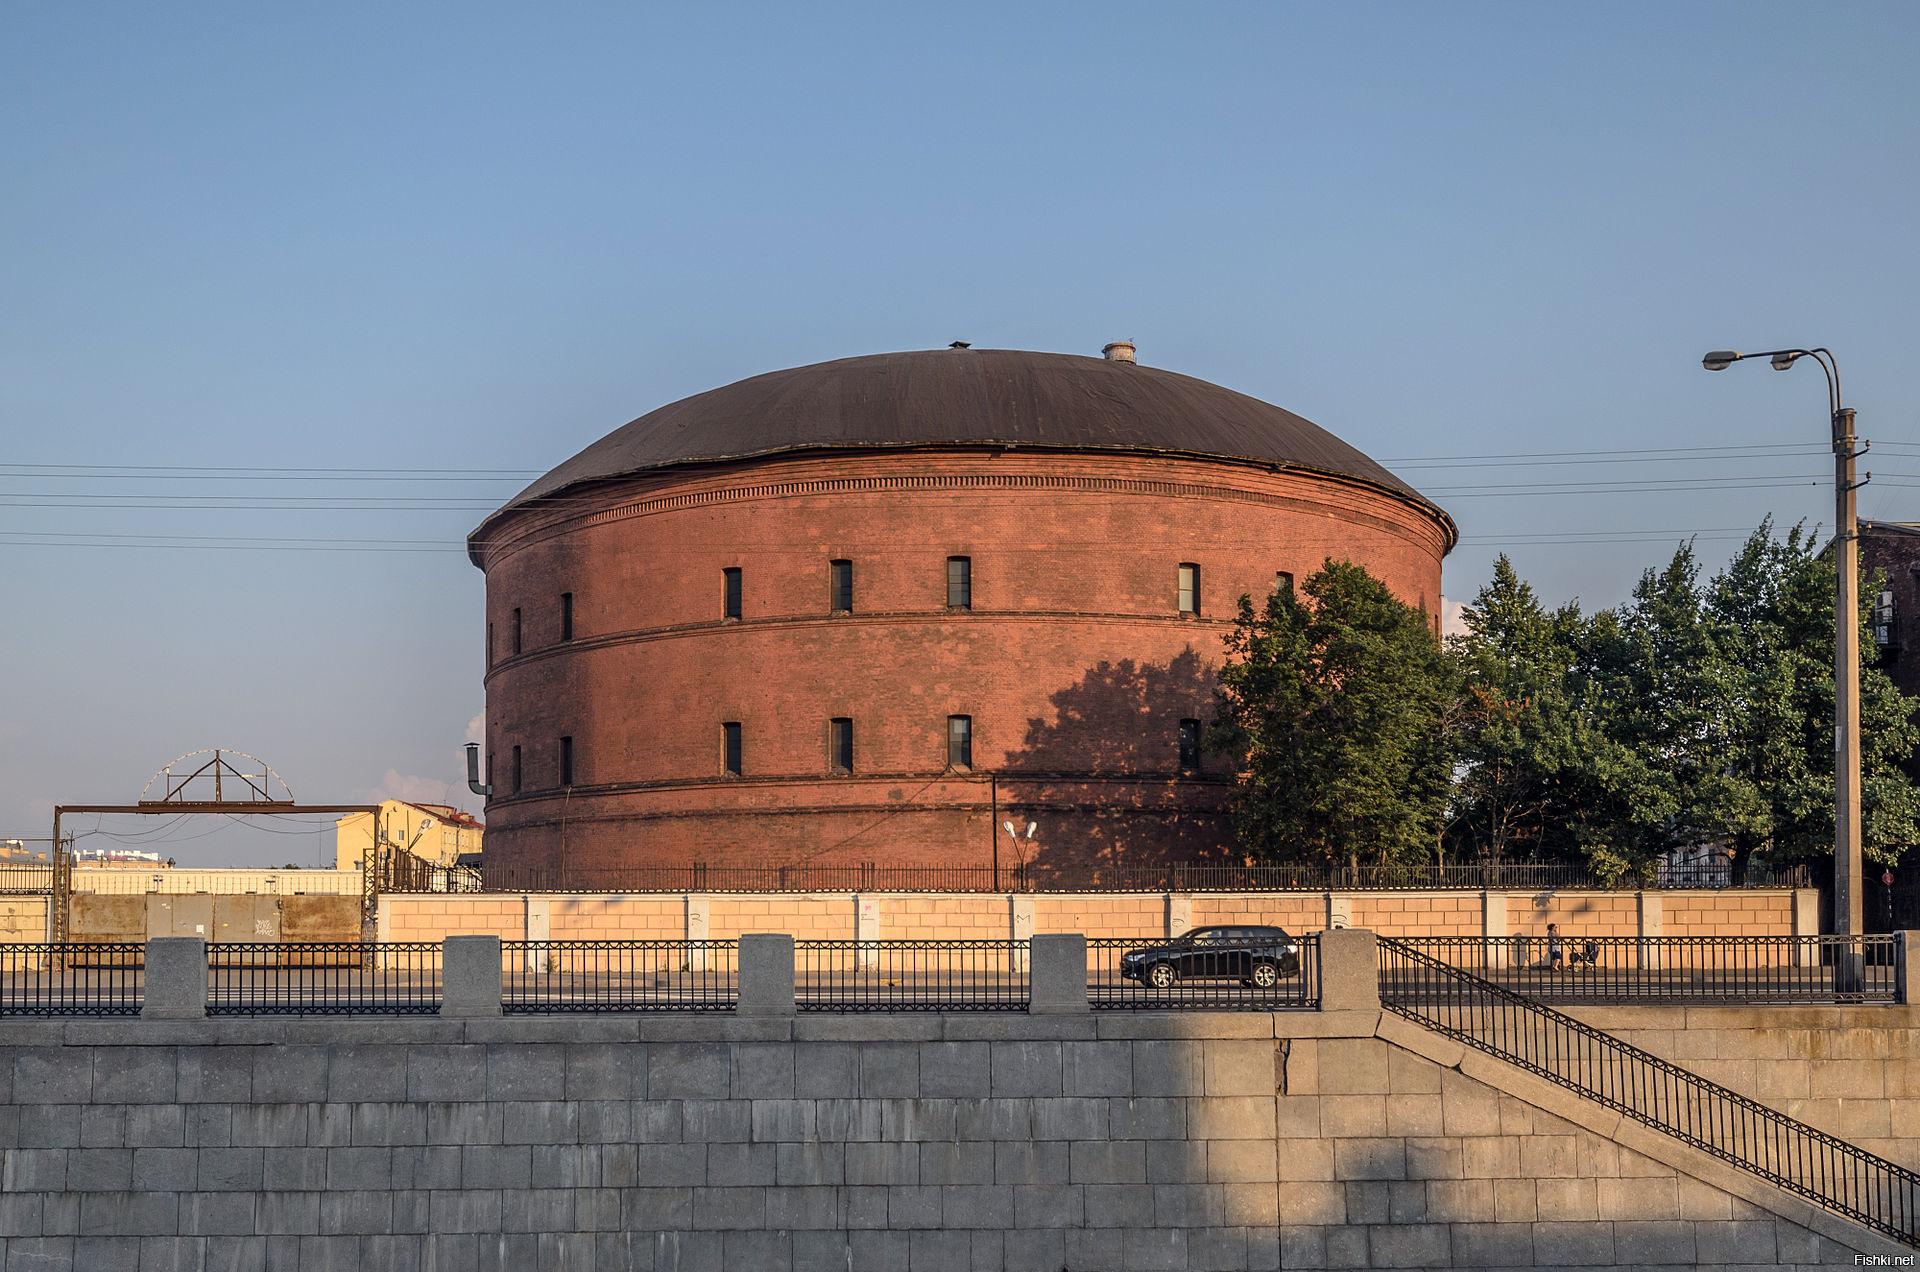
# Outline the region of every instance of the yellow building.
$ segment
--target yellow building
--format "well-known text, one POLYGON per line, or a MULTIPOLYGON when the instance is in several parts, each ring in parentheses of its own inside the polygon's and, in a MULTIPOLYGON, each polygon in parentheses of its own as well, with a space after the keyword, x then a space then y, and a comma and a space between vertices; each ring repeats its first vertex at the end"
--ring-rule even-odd
POLYGON ((481 852, 484 827, 477 819, 450 806, 384 800, 376 813, 352 813, 336 821, 336 869, 361 870, 368 851, 377 842, 380 849, 399 849, 425 861, 440 865, 477 864, 481 852))

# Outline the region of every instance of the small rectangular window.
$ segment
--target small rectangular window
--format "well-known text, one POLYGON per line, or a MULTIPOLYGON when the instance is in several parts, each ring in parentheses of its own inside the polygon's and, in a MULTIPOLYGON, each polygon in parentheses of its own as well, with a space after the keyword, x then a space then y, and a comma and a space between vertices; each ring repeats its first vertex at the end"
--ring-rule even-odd
POLYGON ((853 766, 853 721, 849 718, 835 718, 830 721, 829 742, 829 766, 832 771, 840 773, 851 773, 853 766))
POLYGON ((522 749, 518 744, 512 748, 512 793, 518 794, 522 789, 523 778, 522 749))
POLYGON ((490 750, 486 753, 484 784, 491 788, 494 782, 494 753, 490 750))
POLYGON ((853 563, 849 560, 832 560, 830 564, 830 611, 837 613, 851 613, 853 606, 853 563))
POLYGON ((1190 563, 1183 563, 1178 566, 1177 585, 1177 601, 1178 611, 1183 614, 1197 614, 1199 610, 1199 565, 1190 563))
POLYGON ((947 607, 957 609, 971 609, 971 562, 969 557, 949 557, 947 561, 947 607))
POLYGON ((485 661, 487 667, 491 667, 495 660, 495 625, 490 621, 487 625, 486 636, 485 661))
POLYGON ((559 739, 559 784, 563 787, 571 787, 574 783, 574 741, 572 737, 566 736, 559 739))
POLYGON ((1178 743, 1179 747, 1179 766, 1184 771, 1192 771, 1198 769, 1200 762, 1200 722, 1196 719, 1182 719, 1179 723, 1178 743))
POLYGON ((569 642, 574 639, 574 595, 570 592, 560 594, 560 641, 569 642))
POLYGON ((727 722, 722 724, 723 734, 723 772, 729 776, 740 776, 742 772, 742 725, 737 722, 727 722))
POLYGON ((739 620, 742 616, 742 571, 738 568, 727 568, 723 570, 724 582, 724 618, 731 620, 739 620))
POLYGON ((518 606, 512 610, 511 631, 511 652, 516 655, 522 653, 523 649, 522 637, 523 633, 522 622, 522 611, 518 606))
POLYGON ((957 715, 948 717, 948 764, 955 768, 972 768, 972 720, 970 716, 957 715))
POLYGON ((1294 577, 1292 573, 1287 571, 1277 571, 1275 578, 1275 591, 1283 595, 1291 595, 1294 585, 1294 577))

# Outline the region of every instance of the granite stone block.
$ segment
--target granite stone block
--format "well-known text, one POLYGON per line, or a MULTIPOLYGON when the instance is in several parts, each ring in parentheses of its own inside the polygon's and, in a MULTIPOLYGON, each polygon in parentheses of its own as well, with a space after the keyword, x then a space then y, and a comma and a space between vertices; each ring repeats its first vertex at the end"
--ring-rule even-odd
POLYGON ((837 1186, 846 1182, 845 1165, 847 1146, 837 1143, 781 1143, 776 1146, 776 1169, 775 1182, 783 1186, 837 1186))
POLYGON ((92 1098, 93 1058, 89 1049, 77 1048, 69 1055, 65 1049, 43 1048, 23 1048, 14 1053, 12 1084, 15 1101, 23 1105, 66 1104, 84 1104, 92 1098))
POLYGON ((327 1080, 327 1099, 336 1102, 399 1102, 407 1099, 408 1061, 406 1048, 392 1045, 342 1045, 331 1048, 327 1080))
POLYGON ((343 1235, 363 1235, 388 1233, 392 1227, 393 1195, 387 1190, 330 1190, 320 1195, 320 1223, 324 1232, 343 1235))
POLYGON ((765 1190, 765 1222, 770 1228, 787 1230, 808 1229, 831 1229, 839 1226, 839 1190, 829 1186, 775 1186, 765 1190))
POLYGON ((650 1043, 647 1056, 648 1097, 652 1099, 727 1100, 731 1093, 731 1062, 729 1045, 721 1043, 675 1043, 650 1043))
POLYGON ((920 1145, 912 1142, 846 1143, 844 1151, 845 1182, 849 1185, 873 1185, 908 1186, 920 1183, 918 1168, 920 1145))
POLYGON ((926 1185, 981 1185, 994 1183, 994 1144, 982 1141, 973 1142, 963 1141, 948 1143, 930 1142, 919 1145, 919 1183, 926 1185))
POLYGON ((533 1186, 531 1171, 531 1149, 524 1145, 470 1145, 462 1148, 462 1187, 488 1189, 523 1189, 533 1186))
POLYGON ((566 1233, 575 1228, 574 1190, 562 1188, 529 1188, 502 1190, 502 1230, 509 1232, 566 1233))
POLYGON ((4 1166, 0 1170, 0 1186, 8 1193, 64 1192, 67 1187, 68 1165, 68 1149, 8 1149, 4 1156, 4 1166))
POLYGON ((330 1054, 326 1046, 280 1045, 254 1050, 250 1098, 257 1103, 290 1103, 323 1102, 328 1098, 330 1054))
POLYGON ((485 1071, 485 1097, 490 1101, 507 1102, 530 1101, 561 1101, 565 1095, 567 1047, 560 1044, 518 1044, 496 1043, 484 1047, 485 1071))
POLYGON ((407 1048, 406 1071, 407 1099, 411 1101, 440 1102, 472 1102, 488 1098, 488 1048, 477 1044, 447 1044, 443 1045, 416 1045, 407 1048))
POLYGON ((265 1190, 309 1191, 323 1190, 327 1185, 326 1150, 306 1147, 266 1147, 262 1151, 262 1185, 265 1190))
POLYGON ((1062 1043, 1046 1041, 1016 1041, 998 1044, 992 1048, 991 1077, 993 1095, 999 1097, 1059 1097, 1062 1093, 1062 1043))
POLYGON ((764 1187, 774 1185, 776 1170, 776 1147, 770 1143, 720 1143, 707 1146, 706 1183, 714 1187, 725 1188, 764 1187))
POLYGON ((733 1141, 746 1141, 752 1137, 752 1106, 750 1101, 690 1099, 681 1103, 682 1139, 687 1143, 733 1141))
POLYGON ((132 1186, 135 1190, 158 1192, 191 1192, 196 1186, 198 1150, 181 1148, 140 1148, 133 1150, 132 1167, 132 1186))
POLYGON ((733 1230, 756 1230, 764 1227, 765 1189, 758 1187, 695 1187, 693 1191, 693 1225, 696 1229, 710 1231, 733 1230))
POLYGON ((67 1152, 66 1190, 73 1192, 126 1192, 132 1185, 132 1151, 125 1149, 74 1149, 67 1152))
POLYGON ((942 1222, 940 1188, 931 1186, 895 1186, 888 1189, 888 1226, 894 1229, 939 1228, 942 1222))
POLYGON ((793 1100, 796 1087, 796 1049, 793 1043, 741 1043, 733 1046, 731 1098, 754 1100, 793 1100))
POLYGON ((931 1042, 918 1045, 919 1090, 903 1094, 916 1094, 929 1098, 981 1099, 991 1095, 990 1055, 991 1044, 984 1042, 931 1042))
POLYGON ((909 1266, 912 1272, 971 1272, 971 1239, 965 1231, 913 1231, 909 1237, 909 1266))
POLYGON ((622 1225, 628 1229, 669 1231, 691 1229, 693 1221, 692 1187, 645 1187, 619 1190, 622 1225))

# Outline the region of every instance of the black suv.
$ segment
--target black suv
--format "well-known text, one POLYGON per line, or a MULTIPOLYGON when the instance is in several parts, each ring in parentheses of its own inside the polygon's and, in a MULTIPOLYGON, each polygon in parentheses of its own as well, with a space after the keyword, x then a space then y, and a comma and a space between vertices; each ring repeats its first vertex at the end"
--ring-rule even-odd
POLYGON ((1300 970, 1299 946, 1282 928, 1265 926, 1213 926, 1194 929, 1168 944, 1128 952, 1121 958, 1120 976, 1162 989, 1188 979, 1235 979, 1246 985, 1269 989, 1283 976, 1295 976, 1300 970))

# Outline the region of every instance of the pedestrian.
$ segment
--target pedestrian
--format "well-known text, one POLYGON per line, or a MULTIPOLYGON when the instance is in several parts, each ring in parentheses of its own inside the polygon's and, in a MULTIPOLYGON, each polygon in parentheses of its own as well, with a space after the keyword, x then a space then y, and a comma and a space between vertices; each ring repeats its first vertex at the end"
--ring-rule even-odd
POLYGON ((1562 970, 1564 954, 1561 938, 1556 924, 1550 923, 1547 927, 1547 940, 1548 944, 1547 961, 1548 970, 1562 970))

